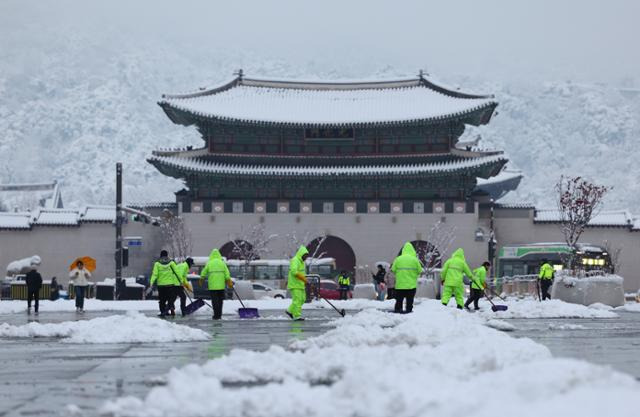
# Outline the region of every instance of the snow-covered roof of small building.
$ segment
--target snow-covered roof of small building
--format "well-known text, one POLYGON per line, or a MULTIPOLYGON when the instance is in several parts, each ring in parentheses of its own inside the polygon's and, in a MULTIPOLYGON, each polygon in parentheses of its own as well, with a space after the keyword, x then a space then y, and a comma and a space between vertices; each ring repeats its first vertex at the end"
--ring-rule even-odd
POLYGON ((151 156, 148 161, 152 163, 176 167, 186 171, 230 175, 255 175, 298 176, 327 176, 350 175, 357 176, 394 175, 402 175, 424 173, 444 173, 456 171, 461 169, 477 167, 502 161, 506 162, 506 158, 500 154, 471 158, 453 161, 418 164, 388 165, 338 166, 282 166, 227 164, 223 163, 211 162, 190 158, 151 156))
POLYGON ((29 229, 31 226, 31 217, 30 213, 22 213, 2 212, 0 215, 0 229, 29 229))
POLYGON ((510 203, 499 203, 495 204, 496 209, 497 208, 508 209, 535 209, 535 205, 533 203, 525 202, 512 202, 510 203))
POLYGON ((42 208, 27 212, 0 212, 0 229, 29 229, 33 226, 77 226, 85 222, 115 222, 115 206, 107 206, 89 205, 78 209, 50 209, 42 208))
POLYGON ((40 225, 67 226, 71 226, 78 225, 79 219, 79 213, 77 210, 67 209, 39 209, 32 213, 32 217, 31 224, 40 225))
MULTIPOLYGON (((588 225, 591 226, 628 227, 632 226, 633 216, 626 210, 614 210, 612 211, 602 211, 595 215, 588 225)), ((561 222, 561 216, 559 211, 554 209, 545 209, 543 210, 536 210, 534 220, 536 222, 561 222)))
POLYGON ((190 94, 164 95, 158 103, 176 123, 172 109, 185 112, 194 116, 239 122, 293 125, 313 125, 348 126, 368 124, 385 124, 403 122, 433 121, 462 116, 485 108, 491 110, 481 123, 486 123, 497 104, 492 96, 467 94, 439 86, 423 77, 403 80, 368 82, 309 82, 269 80, 239 77, 219 87, 203 90, 190 94))
POLYGON ((61 194, 60 183, 54 180, 48 183, 12 183, 0 184, 0 199, 5 207, 13 211, 19 211, 34 210, 39 207, 46 208, 63 208, 62 196, 61 194))
POLYGON ((103 206, 91 205, 87 206, 80 210, 80 220, 88 222, 115 222, 115 206, 103 206))

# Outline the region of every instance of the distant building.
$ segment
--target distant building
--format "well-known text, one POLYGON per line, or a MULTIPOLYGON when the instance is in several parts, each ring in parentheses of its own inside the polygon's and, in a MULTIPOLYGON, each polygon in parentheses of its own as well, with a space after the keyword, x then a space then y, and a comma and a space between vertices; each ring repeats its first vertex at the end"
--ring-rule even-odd
POLYGON ((6 211, 26 211, 41 208, 51 209, 54 208, 63 208, 62 196, 59 183, 55 180, 49 183, 0 184, 0 204, 6 211))
MULTIPOLYGON (((185 185, 169 208, 182 216, 193 237, 193 255, 207 255, 213 247, 220 248, 224 256, 234 258, 233 240, 253 245, 248 229, 260 224, 268 235, 276 235, 264 256, 276 259, 293 256, 291 244, 317 245, 320 237, 325 237, 320 252, 335 259, 337 268, 358 272, 357 281, 368 281, 377 261, 392 261, 407 240, 420 250, 431 246, 429 231, 437 221, 456 227, 453 248, 464 247, 468 262, 475 267, 488 259, 493 260, 501 247, 517 244, 561 241, 557 213, 537 209, 530 204, 501 204, 498 200, 520 184, 522 173, 504 168, 508 161, 502 151, 478 149, 479 136, 458 142, 467 127, 489 124, 498 105, 494 96, 465 93, 433 83, 422 74, 413 79, 365 82, 304 82, 247 78, 240 71, 237 77, 222 86, 179 95, 164 95, 159 104, 173 123, 196 127, 204 142, 200 148, 158 149, 147 160, 165 175, 183 180, 185 185)), ((16 214, 0 216, 1 263, 36 253, 42 257, 42 270, 48 270, 47 261, 64 249, 66 258, 82 255, 96 256, 103 275, 113 274, 114 222, 89 223, 76 214, 67 234, 30 216, 30 223, 24 228, 9 227, 17 223, 16 214)), ((580 241, 601 244, 604 239, 623 247, 620 270, 628 290, 640 288, 640 261, 632 249, 640 243, 640 222, 628 212, 607 212, 596 217, 580 241)), ((124 235, 137 237, 125 275, 148 274, 151 262, 163 244, 157 227, 130 222, 124 225, 124 235)), ((161 212, 161 205, 153 205, 148 211, 161 212)), ((65 263, 56 260, 58 270, 65 263)))

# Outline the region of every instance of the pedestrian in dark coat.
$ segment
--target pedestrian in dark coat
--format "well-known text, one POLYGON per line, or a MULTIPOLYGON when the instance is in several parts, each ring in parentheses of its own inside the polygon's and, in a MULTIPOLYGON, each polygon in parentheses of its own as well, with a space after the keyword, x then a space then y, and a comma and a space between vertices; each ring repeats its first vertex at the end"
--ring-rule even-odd
POLYGON ((58 278, 54 276, 51 281, 50 288, 50 300, 52 301, 56 301, 59 297, 59 289, 57 279, 58 278))
POLYGON ((374 279, 375 290, 377 294, 377 299, 383 302, 385 295, 385 281, 386 271, 383 266, 379 264, 378 266, 378 270, 374 275, 372 272, 373 281, 374 279))
POLYGON ((32 300, 35 300, 35 313, 37 314, 39 310, 39 292, 42 286, 42 277, 34 266, 26 275, 27 294, 28 308, 29 315, 31 311, 31 306, 32 300))

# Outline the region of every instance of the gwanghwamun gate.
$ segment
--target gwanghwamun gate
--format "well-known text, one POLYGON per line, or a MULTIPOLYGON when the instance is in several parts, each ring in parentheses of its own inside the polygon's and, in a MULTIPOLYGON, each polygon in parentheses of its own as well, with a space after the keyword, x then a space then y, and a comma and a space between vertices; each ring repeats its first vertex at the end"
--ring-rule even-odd
MULTIPOLYGON (((493 96, 470 94, 436 84, 421 73, 417 78, 391 81, 355 82, 307 82, 248 78, 240 71, 230 83, 188 94, 163 95, 158 104, 172 122, 198 131, 203 141, 201 148, 158 149, 146 160, 163 174, 183 181, 185 187, 175 194, 175 202, 126 204, 157 216, 166 208, 182 216, 192 235, 193 255, 207 255, 214 246, 233 258, 231 240, 243 239, 242 232, 261 224, 266 234, 280 237, 269 242, 269 258, 290 258, 292 235, 308 237, 307 245, 324 235, 323 254, 335 258, 337 270, 373 269, 377 261, 391 262, 407 240, 419 247, 427 248, 429 231, 437 222, 456 227, 449 252, 461 246, 471 267, 490 259, 501 263, 494 273, 508 275, 534 273, 546 252, 541 242, 563 242, 557 210, 539 210, 528 204, 501 204, 500 199, 519 185, 522 174, 504 168, 509 159, 499 150, 480 150, 477 141, 460 140, 467 127, 489 124, 499 104, 493 96)), ((70 260, 82 254, 97 258, 96 277, 114 277, 115 205, 64 209, 60 203, 22 212, 0 213, 0 266, 36 253, 42 258, 41 271, 45 277, 57 276, 64 284, 70 260)), ((615 272, 625 277, 625 291, 637 290, 640 284, 640 221, 627 211, 600 211, 583 234, 581 242, 622 248, 615 272)), ((127 219, 123 227, 124 245, 129 247, 129 264, 123 276, 147 275, 163 244, 159 228, 127 219)), ((584 259, 585 264, 601 262, 602 251, 584 259)))

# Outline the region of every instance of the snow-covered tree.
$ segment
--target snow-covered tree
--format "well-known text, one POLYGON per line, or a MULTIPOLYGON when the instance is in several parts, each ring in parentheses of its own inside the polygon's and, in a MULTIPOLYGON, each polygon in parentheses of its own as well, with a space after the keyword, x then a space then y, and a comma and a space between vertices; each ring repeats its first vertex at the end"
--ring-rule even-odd
MULTIPOLYGON (((600 185, 595 184, 582 177, 568 177, 562 176, 555 187, 557 195, 557 205, 560 216, 560 226, 566 242, 570 248, 574 248, 584 230, 588 224, 601 208, 603 198, 610 188, 600 185)), ((569 256, 569 269, 573 267, 574 256, 569 256)))
POLYGON ((438 221, 432 225, 426 235, 427 245, 418 248, 417 252, 419 259, 424 260, 424 273, 428 275, 436 268, 441 266, 443 262, 443 257, 448 253, 455 238, 456 227, 448 225, 442 221, 438 221))
POLYGON ((267 234, 265 224, 258 224, 245 227, 243 225, 236 234, 228 236, 233 246, 232 252, 237 259, 244 260, 248 264, 251 260, 259 259, 270 252, 269 244, 279 236, 276 234, 267 234))
POLYGON ((172 258, 182 260, 191 255, 192 247, 192 237, 191 232, 180 216, 175 215, 172 211, 165 209, 162 214, 160 224, 160 229, 164 244, 172 258))

